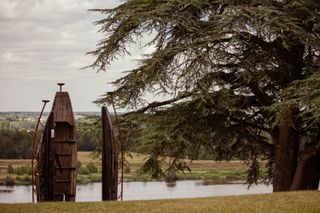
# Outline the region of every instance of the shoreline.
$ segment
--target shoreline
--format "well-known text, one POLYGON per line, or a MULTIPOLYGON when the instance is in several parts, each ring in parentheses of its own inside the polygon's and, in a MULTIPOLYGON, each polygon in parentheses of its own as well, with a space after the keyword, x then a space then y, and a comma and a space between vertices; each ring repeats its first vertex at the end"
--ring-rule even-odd
MULTIPOLYGON (((202 180, 214 182, 218 184, 241 180, 242 181, 246 180, 248 165, 243 162, 235 160, 233 161, 224 161, 202 160, 185 160, 192 172, 177 172, 173 179, 182 180, 202 180)), ((0 185, 31 185, 31 159, 0 159, 0 185), (10 164, 11 172, 8 169, 10 164), (6 177, 8 181, 5 181, 6 177)), ((101 160, 96 158, 95 157, 93 152, 78 152, 78 160, 80 165, 77 171, 77 184, 84 184, 96 182, 101 182, 101 160), (95 171, 91 171, 88 166, 94 167, 95 171)), ((124 181, 127 182, 140 181, 144 182, 149 181, 166 181, 164 177, 157 180, 153 179, 147 174, 138 175, 139 170, 143 164, 147 156, 142 154, 130 153, 130 155, 126 156, 128 163, 125 168, 124 175, 124 181)), ((166 166, 167 161, 164 161, 164 166, 166 166)))

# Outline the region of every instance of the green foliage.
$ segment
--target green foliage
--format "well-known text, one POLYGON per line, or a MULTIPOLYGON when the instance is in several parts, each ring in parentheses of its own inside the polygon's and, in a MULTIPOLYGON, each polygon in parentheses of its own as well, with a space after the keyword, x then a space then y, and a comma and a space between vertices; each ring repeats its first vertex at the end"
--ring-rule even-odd
POLYGON ((83 129, 79 129, 77 132, 77 143, 78 151, 95 151, 99 143, 99 139, 96 137, 98 136, 93 133, 91 133, 87 131, 83 131, 83 129))
POLYGON ((77 161, 77 170, 78 174, 83 175, 90 175, 90 173, 96 173, 98 172, 98 168, 95 166, 93 162, 88 163, 85 167, 83 166, 82 165, 80 161, 77 161))
MULTIPOLYGON (((15 114, 11 114, 7 115, 2 115, 0 122, 0 158, 7 159, 27 159, 31 158, 31 144, 33 140, 33 136, 34 132, 30 130, 34 128, 35 124, 31 117, 27 117, 23 115, 15 114)), ((79 151, 94 151, 99 143, 100 138, 96 131, 95 132, 91 131, 91 128, 82 128, 87 121, 85 118, 80 120, 79 128, 77 128, 77 145, 79 151)), ((37 134, 41 136, 41 133, 37 134)))
POLYGON ((27 120, 23 117, 18 117, 20 116, 16 115, 13 114, 14 118, 6 117, 5 120, 0 120, 0 130, 12 130, 10 131, 19 130, 30 131, 34 130, 35 124, 36 126, 36 121, 34 120, 27 120))
POLYGON ((15 179, 11 176, 6 176, 6 178, 4 180, 5 185, 8 186, 14 186, 15 184, 15 179))
MULTIPOLYGON (((128 147, 137 139, 140 151, 150 154, 140 172, 151 173, 154 178, 165 175, 167 171, 188 169, 183 163, 184 156, 197 156, 200 149, 205 148, 206 152, 216 160, 238 158, 251 162, 248 178, 249 183, 255 183, 262 173, 257 158, 268 161, 268 176, 271 180, 274 166, 276 142, 279 138, 280 124, 284 122, 299 133, 300 145, 319 144, 320 115, 319 111, 320 59, 320 2, 315 0, 279 1, 262 0, 258 1, 193 1, 183 0, 161 1, 151 1, 129 0, 112 9, 92 10, 101 13, 106 17, 97 22, 106 36, 90 54, 96 56, 96 60, 90 67, 105 70, 110 63, 118 57, 130 53, 128 47, 138 39, 149 34, 149 41, 146 45, 155 49, 151 54, 143 56, 137 67, 127 72, 125 76, 113 82, 116 88, 113 92, 115 101, 119 107, 133 109, 137 112, 128 114, 121 119, 124 130, 124 137, 128 147), (147 103, 145 96, 149 93, 169 97, 166 101, 147 103), (164 155, 172 158, 167 169, 162 166, 164 155)), ((106 93, 97 103, 100 104, 111 103, 106 93)))
POLYGON ((125 175, 126 174, 131 173, 131 169, 129 165, 125 165, 124 170, 125 175))
POLYGON ((23 176, 16 176, 15 183, 17 185, 30 185, 32 180, 31 179, 31 175, 27 175, 23 176))
POLYGON ((31 146, 33 134, 32 132, 28 132, 23 130, 0 130, 0 158, 7 159, 26 159, 31 158, 31 146))
POLYGON ((82 164, 78 159, 77 163, 76 168, 79 169, 81 168, 82 164))
POLYGON ((98 172, 98 168, 94 165, 95 164, 91 162, 87 164, 86 168, 88 169, 89 173, 97 173, 98 172))
POLYGON ((29 176, 25 176, 24 179, 25 182, 31 182, 31 177, 29 176))
POLYGON ((175 170, 171 170, 167 171, 165 180, 168 182, 170 182, 178 180, 178 178, 175 170))
POLYGON ((76 171, 81 175, 89 175, 90 173, 87 167, 81 167, 76 171))
POLYGON ((249 184, 248 188, 249 187, 253 184, 258 184, 258 179, 260 175, 259 172, 260 174, 260 164, 256 157, 255 157, 250 161, 249 162, 250 165, 248 171, 247 170, 248 175, 247 182, 249 184))
POLYGON ((92 173, 90 174, 78 175, 77 178, 77 183, 82 184, 86 184, 96 182, 101 182, 101 173, 92 173))
MULTIPOLYGON (((34 117, 28 117, 24 115, 14 114, 10 114, 1 117, 0 124, 0 158, 7 159, 27 159, 31 158, 31 144, 33 140, 33 131, 35 124, 32 118, 34 117)), ((99 144, 100 136, 97 132, 99 130, 92 131, 92 128, 90 126, 90 119, 83 118, 77 121, 77 145, 79 151, 94 151, 99 144)), ((42 135, 40 131, 38 135, 42 135)))
POLYGON ((163 160, 160 160, 158 156, 151 155, 150 158, 147 159, 142 167, 139 169, 138 174, 140 175, 145 174, 149 174, 152 178, 157 179, 161 178, 161 177, 165 176, 165 175, 161 167, 162 167, 163 160))
POLYGON ((28 175, 31 175, 32 173, 32 171, 31 166, 18 166, 20 167, 16 167, 14 170, 14 173, 18 175, 26 175, 24 174, 28 175))
POLYGON ((13 129, 12 126, 11 126, 9 121, 5 120, 6 121, 0 121, 0 129, 2 130, 6 130, 13 129))
POLYGON ((14 173, 14 169, 10 163, 7 167, 7 171, 9 174, 13 174, 14 173))
POLYGON ((86 116, 77 121, 77 143, 78 151, 94 151, 99 149, 101 142, 101 122, 99 117, 95 116, 86 116))

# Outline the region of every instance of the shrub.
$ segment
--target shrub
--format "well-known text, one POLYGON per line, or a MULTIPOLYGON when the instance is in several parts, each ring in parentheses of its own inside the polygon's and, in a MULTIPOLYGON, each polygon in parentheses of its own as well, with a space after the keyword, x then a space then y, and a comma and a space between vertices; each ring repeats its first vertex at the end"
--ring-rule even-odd
POLYGON ((10 163, 7 167, 7 171, 9 174, 13 174, 14 173, 14 169, 10 163))
POLYGON ((76 168, 79 169, 81 168, 82 164, 80 161, 77 161, 77 163, 76 168))
POLYGON ((16 176, 15 180, 17 182, 15 183, 22 184, 31 184, 31 176, 27 175, 23 176, 16 176))
POLYGON ((97 167, 91 162, 88 164, 86 165, 88 166, 86 166, 89 172, 92 173, 97 173, 98 171, 97 167))
POLYGON ((25 176, 24 179, 25 182, 30 182, 31 181, 31 177, 29 176, 25 176))
POLYGON ((78 169, 78 173, 82 175, 89 175, 90 173, 87 167, 81 167, 78 169))
POLYGON ((15 179, 11 176, 6 176, 6 178, 4 180, 5 185, 7 186, 11 186, 15 185, 15 179))
POLYGON ((166 174, 165 180, 166 182, 170 182, 178 180, 176 173, 177 172, 173 170, 169 170, 166 174))
POLYGON ((126 174, 131 172, 131 168, 127 165, 125 165, 124 169, 124 173, 126 173, 126 174))
POLYGON ((25 173, 25 171, 24 167, 17 167, 15 170, 15 174, 20 175, 26 174, 25 173))
POLYGON ((15 174, 20 175, 25 175, 23 174, 30 175, 32 174, 32 170, 30 166, 19 166, 21 167, 17 167, 15 170, 15 174))
POLYGON ((26 174, 28 175, 32 175, 32 170, 31 166, 26 166, 26 174))

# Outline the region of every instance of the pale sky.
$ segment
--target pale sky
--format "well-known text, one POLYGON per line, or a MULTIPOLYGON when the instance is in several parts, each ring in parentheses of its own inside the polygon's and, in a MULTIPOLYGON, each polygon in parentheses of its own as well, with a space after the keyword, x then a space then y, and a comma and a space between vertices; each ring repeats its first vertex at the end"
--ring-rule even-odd
MULTIPOLYGON (((110 82, 123 75, 122 71, 131 69, 137 64, 134 60, 140 58, 140 55, 149 51, 137 45, 131 46, 132 57, 120 58, 109 67, 107 71, 98 73, 91 69, 83 70, 79 69, 92 63, 93 58, 84 53, 95 49, 97 43, 103 36, 93 22, 98 20, 103 16, 86 11, 92 8, 112 8, 119 4, 120 0, 0 0, 0 111, 40 111, 42 106, 41 99, 53 100, 54 94, 58 89, 57 82, 65 82, 64 90, 69 91, 74 111, 99 111, 98 107, 92 102, 105 92, 113 90, 110 82)), ((45 110, 50 111, 51 104, 45 110)))

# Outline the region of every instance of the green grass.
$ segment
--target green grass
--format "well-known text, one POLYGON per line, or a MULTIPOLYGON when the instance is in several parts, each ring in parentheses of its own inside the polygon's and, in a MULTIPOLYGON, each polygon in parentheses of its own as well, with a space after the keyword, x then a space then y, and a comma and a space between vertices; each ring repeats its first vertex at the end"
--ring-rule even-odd
POLYGON ((115 213, 120 212, 132 213, 149 212, 179 212, 183 213, 194 212, 217 212, 221 213, 238 212, 255 212, 260 213, 285 212, 300 213, 304 212, 313 213, 320 212, 320 191, 302 191, 300 192, 279 193, 260 195, 232 196, 222 197, 217 197, 190 199, 164 200, 148 201, 135 201, 113 202, 97 202, 75 203, 54 203, 22 204, 0 204, 1 212, 10 213, 26 212, 31 213, 67 213, 72 212, 81 213, 96 212, 94 213, 111 212, 115 213))
POLYGON ((84 184, 96 182, 101 182, 101 173, 91 173, 87 175, 77 175, 77 183, 80 184, 84 184))

